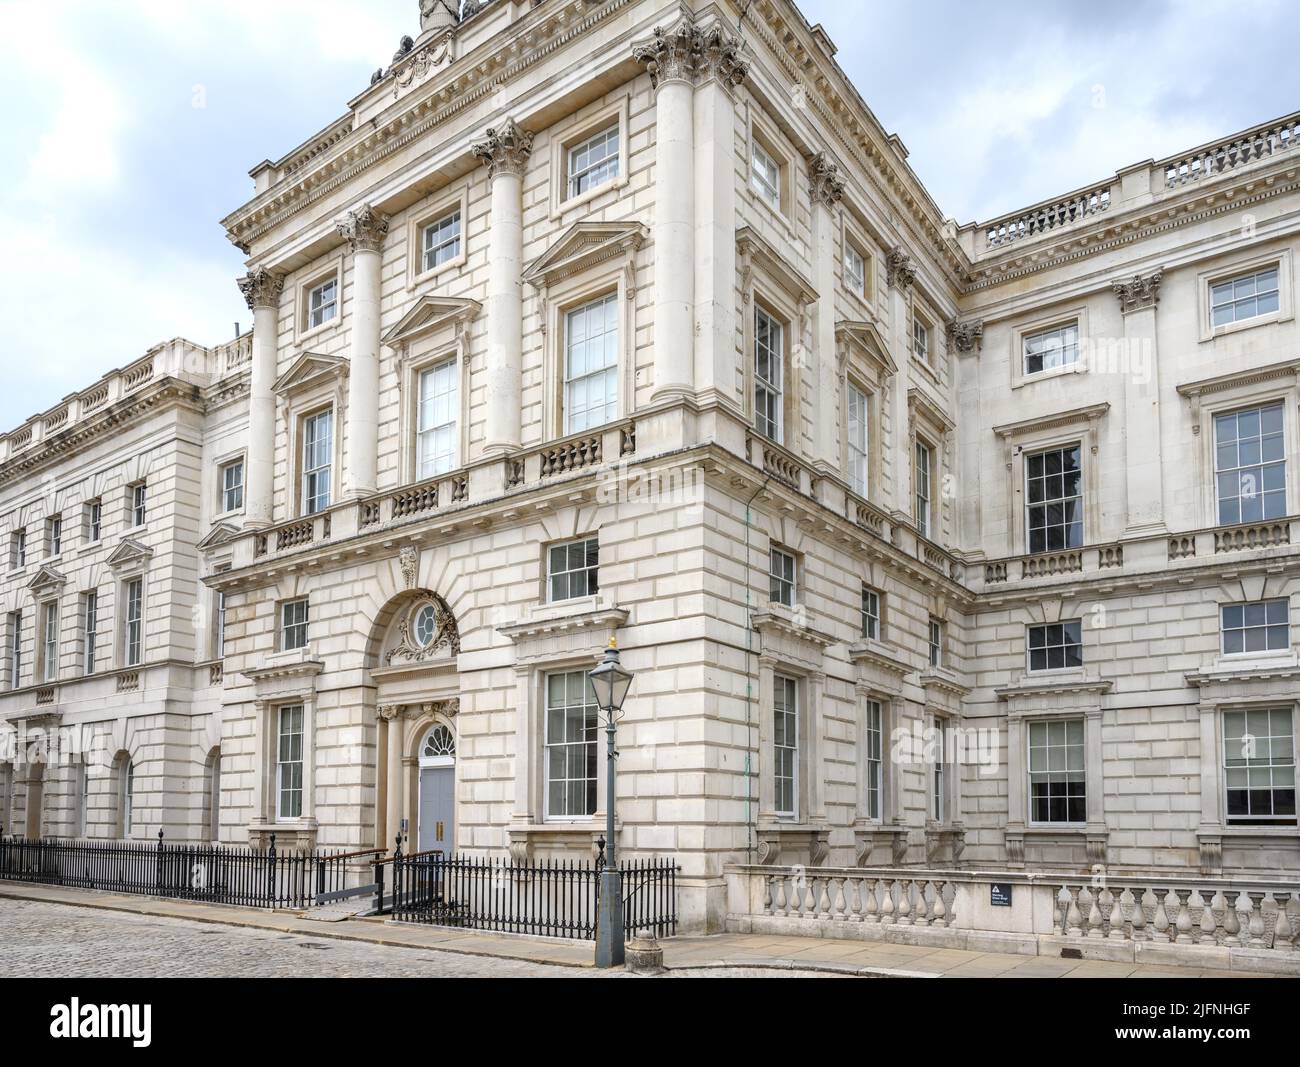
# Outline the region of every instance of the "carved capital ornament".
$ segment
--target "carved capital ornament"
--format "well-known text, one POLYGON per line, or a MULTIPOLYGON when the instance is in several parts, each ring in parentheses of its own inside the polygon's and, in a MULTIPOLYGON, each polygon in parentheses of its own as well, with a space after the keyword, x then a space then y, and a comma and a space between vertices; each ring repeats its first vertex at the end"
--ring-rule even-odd
POLYGON ((260 307, 278 307, 284 284, 284 276, 258 266, 236 281, 250 311, 260 307))
POLYGON ((656 90, 666 84, 676 81, 692 85, 697 81, 715 79, 728 89, 738 86, 748 74, 749 63, 741 57, 741 41, 727 33, 720 24, 701 29, 689 18, 684 17, 670 28, 657 27, 649 40, 633 46, 633 59, 646 66, 656 90))
POLYGON ((1146 276, 1135 275, 1129 280, 1113 282, 1111 286, 1119 301, 1121 312, 1126 313, 1155 306, 1159 300, 1159 289, 1163 274, 1162 268, 1146 276))
POLYGON ((915 280, 917 269, 912 260, 911 256, 900 246, 896 246, 888 252, 886 259, 886 269, 887 283, 891 288, 895 287, 906 288, 910 287, 915 280))
POLYGON ((811 193, 814 206, 820 203, 830 208, 839 203, 842 198, 846 184, 844 179, 839 176, 837 167, 823 151, 816 154, 809 162, 811 193))
POLYGON ((950 345, 961 352, 968 352, 982 347, 983 320, 969 320, 963 321, 954 319, 946 324, 946 334, 950 345))
POLYGON ((336 224, 337 233, 349 242, 352 251, 378 251, 389 230, 389 221, 387 216, 373 209, 371 205, 366 204, 347 212, 336 224))
POLYGON ((485 139, 472 145, 472 154, 482 160, 489 167, 489 176, 494 177, 498 174, 521 174, 532 152, 534 134, 518 126, 513 119, 508 119, 500 126, 488 128, 485 139))

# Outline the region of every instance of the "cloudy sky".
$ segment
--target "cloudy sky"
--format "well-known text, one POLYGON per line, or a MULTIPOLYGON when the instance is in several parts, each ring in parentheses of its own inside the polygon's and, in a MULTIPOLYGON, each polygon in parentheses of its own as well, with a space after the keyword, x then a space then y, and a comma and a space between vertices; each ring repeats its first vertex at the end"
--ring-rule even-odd
MULTIPOLYGON (((252 193, 247 170, 262 158, 276 158, 340 115, 374 69, 388 62, 400 36, 418 29, 418 0, 0 0, 0 91, 7 102, 6 150, 0 154, 0 231, 7 240, 0 310, 6 329, 0 344, 0 430, 12 427, 162 340, 180 334, 205 345, 227 338, 250 317, 232 281, 242 270, 242 257, 226 240, 217 221, 252 193)), ((987 218, 1108 175, 1123 165, 1165 155, 1300 107, 1300 66, 1293 61, 1299 16, 1291 0, 1200 2, 969 0, 804 0, 803 9, 839 45, 839 60, 886 128, 904 138, 916 170, 945 212, 960 221, 987 218)))

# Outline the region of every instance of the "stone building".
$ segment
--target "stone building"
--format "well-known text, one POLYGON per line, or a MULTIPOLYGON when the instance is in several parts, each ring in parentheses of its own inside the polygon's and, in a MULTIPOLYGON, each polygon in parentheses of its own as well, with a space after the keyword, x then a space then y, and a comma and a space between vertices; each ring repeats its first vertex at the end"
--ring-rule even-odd
POLYGON ((1298 374, 1294 296, 1299 115, 1122 172, 1009 216, 963 227, 945 218, 835 61, 835 45, 788 1, 693 3, 660 0, 498 0, 482 5, 420 4, 420 29, 325 131, 252 171, 253 197, 223 221, 247 259, 252 331, 224 347, 167 342, 0 438, 4 718, 24 737, 59 737, 70 757, 41 763, 8 749, 0 825, 31 835, 129 836, 364 849, 406 832, 413 846, 538 857, 591 855, 608 805, 586 672, 614 633, 636 679, 619 728, 618 835, 625 856, 675 855, 688 925, 722 925, 728 864, 1266 873, 1300 866, 1294 795, 1297 664, 1292 635, 1298 374))

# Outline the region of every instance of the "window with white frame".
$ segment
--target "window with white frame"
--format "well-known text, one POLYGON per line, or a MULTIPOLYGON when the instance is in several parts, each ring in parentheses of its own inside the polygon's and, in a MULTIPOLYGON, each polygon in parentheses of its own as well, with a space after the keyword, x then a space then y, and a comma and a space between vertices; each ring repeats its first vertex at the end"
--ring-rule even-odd
POLYGON ((42 640, 41 673, 44 681, 52 681, 57 678, 59 651, 59 616, 57 602, 50 601, 42 605, 42 640))
POLYGON ((97 498, 88 502, 85 506, 84 519, 86 539, 88 543, 96 543, 100 541, 102 536, 102 500, 97 498))
POLYGON ((915 448, 915 519, 918 532, 924 537, 931 537, 931 511, 933 450, 930 445, 922 440, 918 439, 915 448))
POLYGON ((866 703, 865 737, 866 813, 869 819, 879 821, 883 816, 883 712, 881 702, 869 699, 866 703))
POLYGON ((799 684, 796 678, 776 674, 774 678, 773 711, 774 783, 774 807, 777 815, 797 819, 799 727, 799 684))
POLYGON ((83 595, 82 615, 83 635, 83 670, 86 675, 94 674, 97 665, 96 652, 96 645, 98 634, 98 592, 92 589, 83 595))
POLYGON ((20 569, 26 566, 26 529, 18 529, 11 534, 10 541, 10 568, 15 569, 20 569))
POLYGON ((329 508, 331 501, 331 486, 333 439, 333 409, 326 409, 304 418, 302 426, 302 513, 313 514, 329 508))
POLYGON ((1028 375, 1072 365, 1078 362, 1079 356, 1078 322, 1074 321, 1025 335, 1023 339, 1023 351, 1024 373, 1028 375))
POLYGON ((461 210, 457 209, 425 225, 422 231, 422 271, 427 272, 458 257, 461 251, 462 229, 461 210))
POLYGON ((223 660, 225 653, 226 607, 226 596, 224 592, 216 592, 214 613, 215 617, 214 628, 214 658, 223 660))
POLYGON ((221 512, 234 512, 243 509, 244 493, 244 462, 242 458, 228 462, 220 467, 221 494, 221 512))
POLYGON ((589 537, 550 546, 547 553, 547 574, 549 598, 552 602, 592 595, 598 592, 599 543, 597 537, 589 537))
POLYGON ((1279 402, 1215 416, 1215 469, 1218 524, 1229 525, 1278 518, 1287 514, 1283 405, 1279 402))
POLYGON ((1033 671, 1060 670, 1082 666, 1081 620, 1068 620, 1059 623, 1032 625, 1028 627, 1027 637, 1028 657, 1028 670, 1033 671))
POLYGON ((22 660, 22 631, 23 615, 22 610, 9 612, 7 629, 8 649, 9 683, 11 688, 18 688, 21 682, 22 660))
POLYGON ((773 545, 770 549, 769 564, 770 592, 770 601, 788 607, 794 607, 796 588, 796 559, 794 555, 773 545))
POLYGON ((288 601, 281 603, 280 650, 292 650, 306 647, 308 642, 309 602, 307 597, 288 601))
POLYGON ((942 823, 946 820, 947 814, 945 751, 946 739, 945 735, 946 721, 942 718, 936 716, 932 722, 934 734, 931 804, 931 815, 935 822, 942 823))
POLYGON ((1080 547, 1083 542, 1083 489, 1079 445, 1075 444, 1027 455, 1025 462, 1027 539, 1029 553, 1065 550, 1080 547))
POLYGON ((337 313, 338 282, 336 277, 332 277, 310 288, 307 295, 307 305, 306 328, 311 329, 321 326, 335 318, 337 313))
POLYGON ((62 516, 56 515, 47 519, 46 528, 46 555, 51 557, 60 556, 62 549, 62 516))
POLYGON ((607 128, 570 147, 567 154, 567 197, 571 199, 581 195, 617 177, 619 172, 619 123, 615 123, 607 128))
POLYGON ((864 255, 850 243, 846 242, 845 246, 843 267, 845 287, 851 292, 858 296, 866 298, 866 261, 864 255))
POLYGON ((1254 653, 1286 650, 1290 648, 1289 623, 1289 601, 1285 598, 1220 606, 1222 654, 1254 653))
POLYGON ((864 584, 861 591, 861 631, 863 636, 875 640, 881 640, 881 624, 880 593, 864 584))
POLYGON ((1029 753, 1030 817, 1032 822, 1043 824, 1081 824, 1086 822, 1086 789, 1084 759, 1084 722, 1082 718, 1029 722, 1029 753))
POLYGON ((759 433, 773 441, 781 444, 783 436, 784 345, 784 325, 762 307, 755 307, 754 371, 755 385, 755 425, 759 433))
POLYGON ((74 795, 77 799, 74 822, 74 836, 81 839, 86 835, 89 801, 89 777, 88 768, 84 760, 78 762, 75 766, 75 784, 74 795))
POLYGON ((849 483, 852 491, 863 497, 868 496, 868 399, 866 393, 850 382, 847 389, 847 450, 849 483))
POLYGON ((134 527, 141 527, 145 525, 147 514, 147 503, 148 491, 146 482, 140 481, 132 485, 130 490, 131 522, 134 527))
POLYGON ((1211 325, 1215 328, 1279 311, 1279 270, 1277 264, 1267 268, 1215 283, 1210 286, 1210 305, 1211 325))
POLYGON ((782 206, 781 183, 781 167, 777 159, 755 138, 751 147, 751 187, 770 207, 779 212, 782 206))
POLYGON ((125 583, 123 589, 125 609, 123 617, 123 661, 126 666, 135 666, 140 664, 142 660, 143 626, 143 578, 132 578, 125 583))
POLYGON ((1295 751, 1293 717, 1291 708, 1265 708, 1223 712, 1223 757, 1226 822, 1238 825, 1292 825, 1296 824, 1295 751))
POLYGON ((545 777, 546 818, 554 820, 583 819, 595 814, 597 801, 597 751, 598 709, 586 672, 581 670, 548 674, 545 679, 546 697, 545 777))
POLYGON ((304 726, 304 704, 293 704, 279 707, 277 715, 277 751, 276 768, 277 820, 299 819, 302 815, 303 790, 304 726))
POLYGON ((911 345, 913 355, 922 361, 928 363, 931 358, 930 329, 928 323, 918 315, 913 314, 911 345))
POLYGON ((131 836, 134 814, 135 781, 133 761, 128 760, 122 770, 120 802, 121 808, 121 825, 122 837, 126 838, 131 836))
POLYGON ((569 311, 565 314, 564 433, 575 433, 603 425, 616 418, 618 410, 618 308, 617 293, 610 293, 569 311))
POLYGON ((938 667, 943 666, 944 650, 945 627, 942 620, 930 617, 928 623, 928 658, 930 666, 938 667))
POLYGON ((456 360, 450 359, 421 371, 419 375, 418 422, 418 477, 423 479, 446 473, 457 465, 458 376, 456 360))

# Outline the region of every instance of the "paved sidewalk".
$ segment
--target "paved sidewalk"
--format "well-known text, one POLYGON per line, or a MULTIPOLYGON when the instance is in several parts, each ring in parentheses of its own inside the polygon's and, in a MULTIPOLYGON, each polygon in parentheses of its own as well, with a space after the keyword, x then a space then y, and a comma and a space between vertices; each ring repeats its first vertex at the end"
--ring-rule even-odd
MULTIPOLYGON (((662 944, 669 974, 694 975, 749 973, 775 967, 799 973, 817 972, 828 976, 860 974, 983 978, 1268 977, 1248 972, 1170 967, 935 948, 887 943, 763 935, 724 934, 667 939, 662 944)), ((304 918, 298 912, 251 909, 29 884, 0 882, 0 898, 22 899, 300 935, 414 949, 426 949, 573 968, 591 968, 594 945, 587 943, 393 923, 379 918, 324 922, 304 918)))

